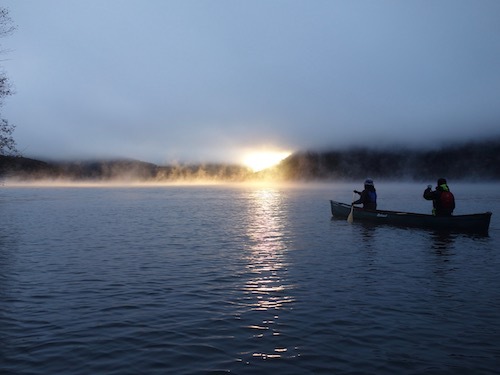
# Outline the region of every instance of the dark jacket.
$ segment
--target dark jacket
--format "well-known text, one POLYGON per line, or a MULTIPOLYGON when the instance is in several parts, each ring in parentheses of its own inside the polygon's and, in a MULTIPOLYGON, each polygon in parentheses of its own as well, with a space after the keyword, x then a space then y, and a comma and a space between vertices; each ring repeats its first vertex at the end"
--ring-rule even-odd
POLYGON ((452 193, 446 183, 445 184, 438 185, 434 191, 429 187, 424 191, 423 196, 426 200, 433 200, 433 214, 437 216, 448 216, 452 215, 453 211, 455 208, 455 201, 453 195, 451 195, 452 200, 450 204, 445 207, 443 206, 445 205, 442 198, 442 193, 446 191, 452 193))
POLYGON ((377 196, 375 188, 373 186, 369 186, 365 185, 365 189, 362 192, 354 191, 355 193, 360 194, 360 198, 352 203, 353 204, 363 204, 363 208, 366 209, 376 210, 377 206, 377 196))

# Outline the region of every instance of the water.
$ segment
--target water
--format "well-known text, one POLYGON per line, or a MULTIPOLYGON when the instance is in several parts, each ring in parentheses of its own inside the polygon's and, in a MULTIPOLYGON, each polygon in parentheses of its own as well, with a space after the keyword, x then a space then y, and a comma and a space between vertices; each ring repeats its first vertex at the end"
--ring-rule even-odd
MULTIPOLYGON (((356 183, 293 186, 22 187, 6 186, 0 188, 0 373, 5 374, 455 374, 497 374, 500 361, 500 251, 500 185, 451 185, 457 197, 457 213, 493 211, 489 236, 444 235, 425 230, 351 224, 330 218, 329 198, 350 203, 356 183)), ((379 208, 430 213, 431 203, 420 198, 426 184, 378 183, 379 208)))

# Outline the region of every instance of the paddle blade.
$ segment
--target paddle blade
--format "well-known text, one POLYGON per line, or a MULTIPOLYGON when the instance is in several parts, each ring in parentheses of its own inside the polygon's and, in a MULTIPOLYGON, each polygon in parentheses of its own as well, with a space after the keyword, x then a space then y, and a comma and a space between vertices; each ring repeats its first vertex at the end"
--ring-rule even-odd
POLYGON ((352 223, 353 221, 353 206, 351 206, 351 209, 349 214, 347 220, 348 223, 352 223))

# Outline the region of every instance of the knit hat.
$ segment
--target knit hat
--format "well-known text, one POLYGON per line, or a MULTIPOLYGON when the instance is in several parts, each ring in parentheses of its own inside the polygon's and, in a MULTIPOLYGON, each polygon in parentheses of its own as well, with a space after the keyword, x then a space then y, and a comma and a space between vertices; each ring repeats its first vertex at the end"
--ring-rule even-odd
POLYGON ((438 187, 439 186, 445 184, 447 184, 447 182, 445 178, 439 178, 437 182, 438 187))

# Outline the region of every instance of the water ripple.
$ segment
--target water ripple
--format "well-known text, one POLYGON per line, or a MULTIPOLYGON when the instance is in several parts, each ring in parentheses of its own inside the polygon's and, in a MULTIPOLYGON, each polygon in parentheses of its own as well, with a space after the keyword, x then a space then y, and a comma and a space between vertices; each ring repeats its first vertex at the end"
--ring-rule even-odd
POLYGON ((336 188, 330 186, 322 190, 266 187, 239 188, 213 187, 126 189, 46 189, 2 190, 10 199, 0 199, 0 211, 5 218, 0 233, 0 371, 5 374, 90 373, 123 374, 151 373, 200 374, 434 374, 496 374, 500 358, 499 277, 500 256, 496 248, 498 237, 442 236, 426 231, 367 226, 331 220, 325 208, 336 188))

